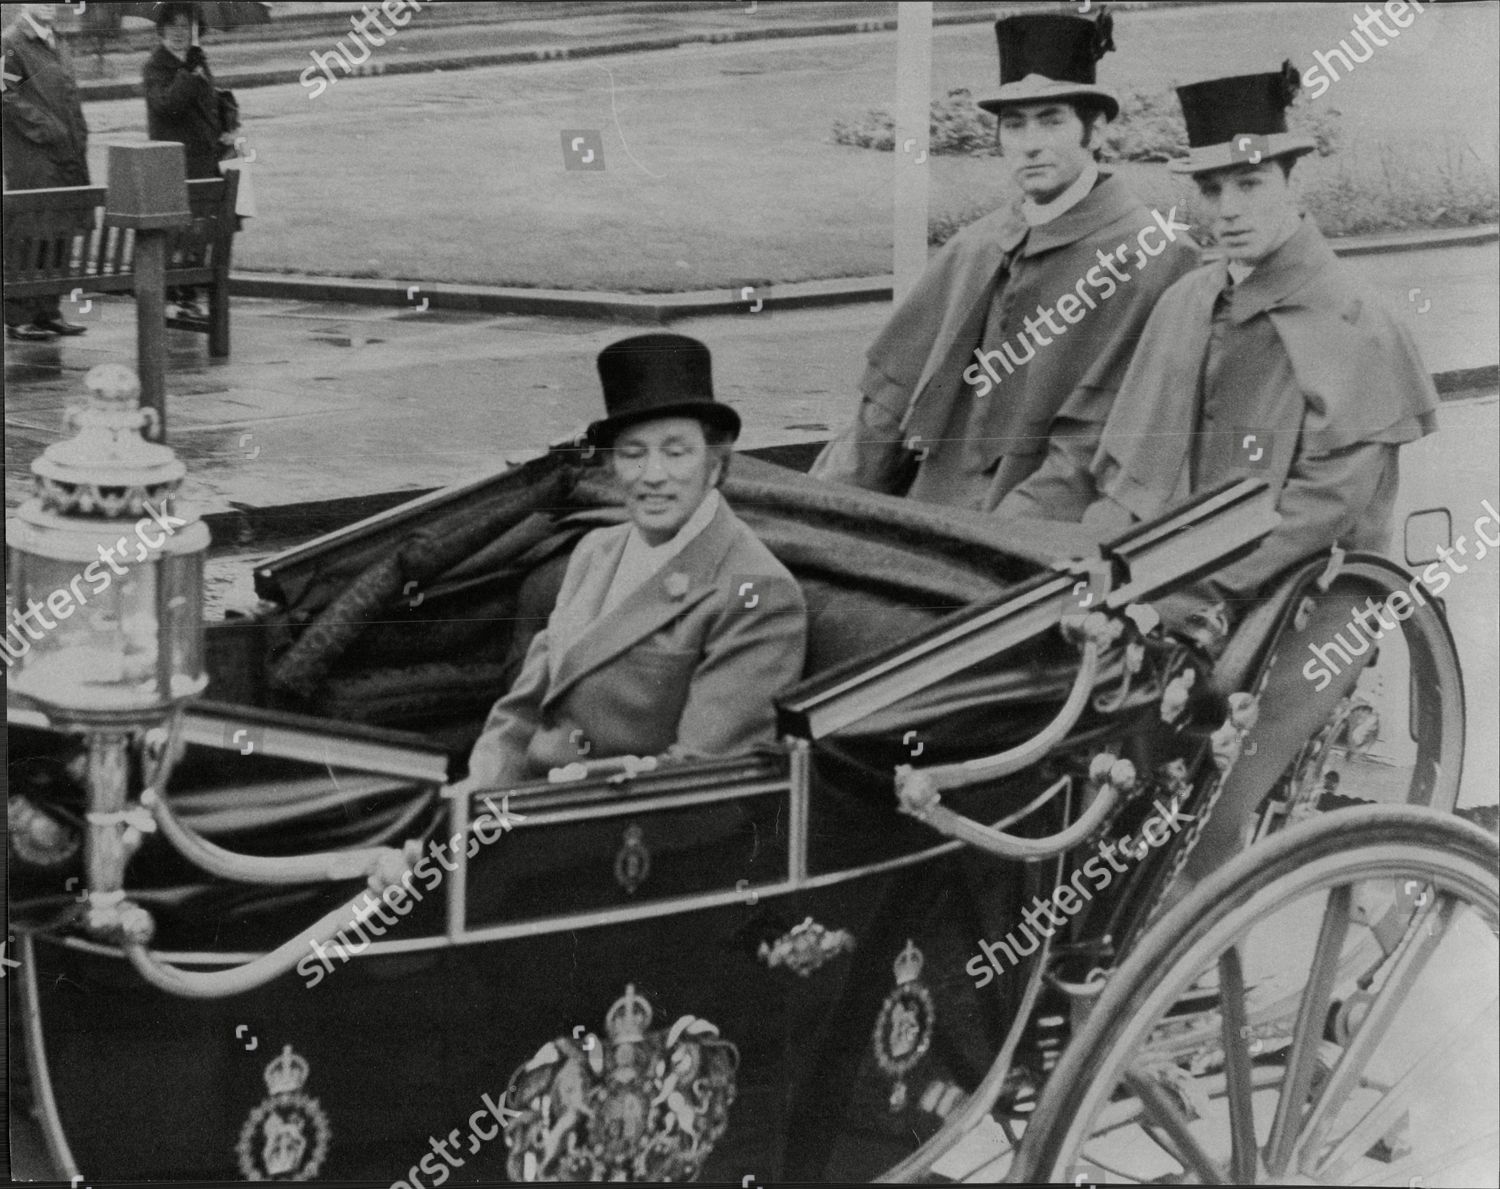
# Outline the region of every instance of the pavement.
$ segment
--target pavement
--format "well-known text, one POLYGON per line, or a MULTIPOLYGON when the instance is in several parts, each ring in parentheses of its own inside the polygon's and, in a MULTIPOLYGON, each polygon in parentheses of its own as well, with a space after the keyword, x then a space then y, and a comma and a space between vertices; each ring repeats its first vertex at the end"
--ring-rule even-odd
MULTIPOLYGON (((233 304, 233 354, 227 361, 210 360, 204 336, 168 331, 168 436, 189 466, 188 494, 204 512, 220 513, 402 490, 418 491, 462 481, 501 463, 505 453, 559 439, 597 416, 599 400, 594 358, 603 345, 634 330, 600 317, 505 315, 317 301, 236 298, 233 304)), ((702 338, 714 350, 717 394, 739 408, 745 423, 744 446, 772 445, 824 437, 851 416, 864 350, 889 312, 887 301, 679 318, 672 328, 702 338)), ((1432 373, 1462 373, 1449 388, 1494 387, 1500 246, 1493 243, 1350 257, 1346 263, 1393 308, 1404 311, 1432 373)), ((95 299, 87 311, 65 302, 65 312, 90 324, 87 336, 44 345, 5 343, 6 508, 12 511, 30 491, 29 462, 63 434, 62 411, 82 394, 82 375, 98 362, 135 362, 134 305, 129 299, 95 299)))
MULTIPOLYGON (((894 30, 897 4, 842 0, 817 4, 733 0, 729 3, 612 5, 528 6, 509 4, 466 5, 460 21, 438 7, 410 16, 407 25, 374 45, 381 51, 355 66, 355 76, 382 76, 672 49, 691 44, 853 34, 894 30)), ((312 53, 325 53, 352 34, 345 16, 301 32, 273 24, 242 29, 227 35, 210 33, 205 41, 218 85, 238 89, 295 83, 310 66, 312 53), (260 40, 273 31, 276 41, 260 40)), ((143 50, 134 37, 129 48, 98 56, 76 47, 84 101, 140 96, 143 50)), ((999 9, 992 3, 952 0, 935 6, 934 25, 989 23, 999 9)), ((361 48, 346 39, 352 55, 361 48)), ((334 81, 347 77, 340 66, 334 81)))

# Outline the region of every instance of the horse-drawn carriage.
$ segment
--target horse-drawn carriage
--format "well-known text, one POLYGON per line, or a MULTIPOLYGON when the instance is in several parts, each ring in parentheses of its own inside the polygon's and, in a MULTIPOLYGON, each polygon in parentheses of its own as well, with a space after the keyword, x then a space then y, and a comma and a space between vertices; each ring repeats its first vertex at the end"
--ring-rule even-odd
MULTIPOLYGON (((418 1186, 473 1179, 980 1179, 1435 1184, 1493 1172, 1496 1104, 1496 848, 1490 836, 1452 817, 1465 738, 1458 656, 1437 604, 1426 600, 1358 660, 1358 681, 1319 704, 1302 665, 1356 604, 1411 588, 1411 577, 1379 557, 1312 558, 1244 617, 1217 655, 1166 625, 1152 605, 1249 550, 1275 521, 1265 483, 1241 480, 1102 544, 1070 526, 1022 526, 819 485, 792 470, 741 455, 724 493, 801 584, 810 611, 806 678, 777 703, 782 743, 757 755, 653 765, 580 757, 565 778, 455 794, 446 782, 546 616, 577 538, 622 516, 590 457, 564 444, 478 483, 433 494, 280 555, 257 569, 260 612, 209 627, 209 695, 144 740, 129 802, 106 821, 83 788, 77 745, 23 710, 12 710, 12 904, 31 1099, 61 1169, 101 1177, 381 1178, 418 1186), (1261 781, 1266 793, 1240 855, 1184 894, 1180 873, 1227 780, 1261 781), (122 886, 76 888, 85 831, 118 830, 122 886), (1315 720, 1294 734, 1260 729, 1260 700, 1303 695, 1315 720)), ((733 576, 747 615, 756 614, 755 575, 733 576)))

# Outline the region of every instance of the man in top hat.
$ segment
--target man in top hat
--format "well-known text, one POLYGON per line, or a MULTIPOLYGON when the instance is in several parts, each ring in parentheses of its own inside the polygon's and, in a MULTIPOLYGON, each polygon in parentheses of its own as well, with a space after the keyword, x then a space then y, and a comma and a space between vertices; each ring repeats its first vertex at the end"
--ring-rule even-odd
POLYGON ((1119 113, 1116 97, 1095 83, 1095 62, 1113 46, 1108 14, 1096 21, 1057 13, 1002 18, 996 25, 1002 86, 979 106, 998 115, 1000 147, 1023 198, 1016 206, 997 210, 961 231, 938 253, 870 347, 855 422, 828 445, 811 472, 815 477, 952 506, 988 511, 1041 463, 1050 439, 1081 459, 1089 459, 1141 329, 1160 293, 1197 263, 1197 249, 1175 217, 1148 210, 1117 177, 1099 169, 1095 159, 1105 124, 1119 113))
POLYGON ((610 345, 597 358, 608 416, 589 427, 590 442, 605 452, 630 522, 589 533, 576 545, 547 626, 534 637, 513 688, 495 704, 471 754, 467 787, 494 787, 538 777, 580 761, 623 756, 705 757, 738 754, 774 740, 773 699, 803 676, 806 607, 796 580, 728 506, 720 493, 741 423, 736 412, 713 398, 709 351, 702 343, 679 334, 645 334, 610 345))
MULTIPOLYGON (((1289 180, 1295 159, 1315 149, 1314 140, 1288 132, 1285 111, 1301 82, 1289 61, 1277 72, 1231 77, 1178 88, 1192 152, 1172 168, 1194 178, 1223 256, 1175 283, 1155 308, 1116 400, 1097 457, 1087 469, 1057 454, 1014 495, 1054 519, 1079 520, 1076 504, 1048 504, 1046 490, 1057 470, 1067 485, 1091 481, 1098 497, 1081 518, 1102 528, 1121 528, 1231 478, 1264 475, 1277 489, 1280 523, 1251 554, 1161 605, 1164 620, 1191 633, 1212 652, 1222 645, 1232 622, 1273 578, 1334 546, 1381 551, 1389 541, 1400 446, 1435 430, 1436 395, 1408 331, 1345 272, 1312 221, 1301 213, 1289 180)), ((1247 813, 1356 681, 1357 665, 1318 692, 1300 672, 1301 657, 1273 666, 1260 693, 1256 745, 1240 757, 1184 873, 1189 881, 1209 872, 1236 848, 1247 813)), ((1299 634, 1318 644, 1348 620, 1347 600, 1319 608, 1299 634)))

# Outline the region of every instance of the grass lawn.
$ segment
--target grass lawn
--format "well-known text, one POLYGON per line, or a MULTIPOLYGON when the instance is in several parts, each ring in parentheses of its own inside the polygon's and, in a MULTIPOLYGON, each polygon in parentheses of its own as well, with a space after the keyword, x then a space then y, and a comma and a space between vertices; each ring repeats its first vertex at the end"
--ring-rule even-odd
MULTIPOLYGON (((236 243, 237 266, 248 269, 565 288, 658 291, 889 273, 891 266, 891 154, 833 144, 832 124, 894 100, 895 35, 869 35, 688 48, 598 60, 338 81, 314 101, 300 85, 245 90, 239 95, 250 144, 257 152, 255 186, 261 212, 236 243), (560 137, 563 129, 597 129, 604 137, 604 171, 566 171, 560 137)), ((1500 5, 1427 5, 1413 26, 1317 99, 1342 110, 1348 157, 1399 187, 1402 171, 1420 173, 1445 160, 1462 160, 1479 177, 1495 174, 1500 126, 1493 84, 1500 51, 1500 5)), ((1352 7, 1281 3, 1118 14, 1114 35, 1120 50, 1101 63, 1102 82, 1153 89, 1212 76, 1274 69, 1286 55, 1304 67, 1350 34, 1352 7)), ((967 85, 980 97, 996 84, 996 52, 988 25, 935 30, 932 94, 967 85)), ((1008 195, 1003 165, 992 159, 930 158, 933 218, 1000 204, 1008 195)), ((143 103, 132 100, 88 105, 97 177, 104 177, 104 142, 144 138, 143 103)), ((1130 169, 1148 202, 1171 203, 1179 192, 1162 166, 1130 169)), ((1331 163, 1310 161, 1310 181, 1331 163)))

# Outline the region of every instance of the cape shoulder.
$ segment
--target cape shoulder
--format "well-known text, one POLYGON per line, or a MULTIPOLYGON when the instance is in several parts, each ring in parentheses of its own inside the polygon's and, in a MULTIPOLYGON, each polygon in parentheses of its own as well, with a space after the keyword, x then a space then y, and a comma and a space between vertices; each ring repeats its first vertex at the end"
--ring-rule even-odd
POLYGON ((1407 326, 1379 301, 1331 268, 1269 311, 1305 399, 1308 419, 1303 429, 1310 446, 1327 451, 1365 440, 1409 441, 1435 430, 1436 391, 1407 326))

